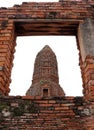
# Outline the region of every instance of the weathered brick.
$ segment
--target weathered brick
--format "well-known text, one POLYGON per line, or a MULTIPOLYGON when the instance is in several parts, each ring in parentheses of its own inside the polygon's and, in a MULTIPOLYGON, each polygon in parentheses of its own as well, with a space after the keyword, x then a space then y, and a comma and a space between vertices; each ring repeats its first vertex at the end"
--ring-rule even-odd
MULTIPOLYGON (((74 97, 67 97, 60 99, 42 99, 42 97, 38 96, 37 97, 29 96, 6 97, 9 92, 9 88, 11 73, 13 58, 14 50, 16 42, 16 36, 35 35, 78 35, 78 26, 82 23, 87 24, 83 22, 88 18, 92 19, 92 23, 94 27, 94 0, 81 0, 77 1, 71 0, 61 0, 58 2, 38 2, 40 3, 32 2, 25 2, 21 5, 15 5, 14 7, 6 8, 4 7, 0 8, 0 67, 1 65, 0 74, 0 95, 5 95, 4 97, 0 96, 0 129, 14 130, 18 129, 29 130, 68 130, 72 129, 73 130, 93 130, 94 128, 94 80, 94 55, 84 55, 84 61, 81 59, 83 55, 80 47, 80 64, 83 82, 83 88, 84 94, 83 99, 83 103, 79 101, 83 98, 78 98, 77 102, 74 97), (28 23, 31 23, 30 27, 28 27, 28 23), (30 31, 30 28, 33 29, 33 31, 30 31), (4 117, 5 114, 9 117, 4 117), (7 113, 10 112, 10 115, 7 113), (26 22, 27 20, 27 26, 26 22), (2 113, 3 110, 3 115, 2 113)), ((86 32, 86 33, 91 35, 91 30, 93 31, 93 26, 92 29, 86 32)), ((91 54, 90 43, 88 50, 90 50, 90 54, 91 54)), ((88 37, 87 38, 88 41, 88 37)))

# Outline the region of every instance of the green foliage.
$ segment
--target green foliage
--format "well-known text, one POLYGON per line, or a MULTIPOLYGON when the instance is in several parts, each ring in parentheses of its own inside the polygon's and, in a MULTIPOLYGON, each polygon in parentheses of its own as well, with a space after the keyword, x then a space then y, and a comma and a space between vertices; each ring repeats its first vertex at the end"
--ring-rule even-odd
POLYGON ((0 124, 4 121, 4 117, 0 116, 0 124))
POLYGON ((2 112, 2 110, 6 108, 7 109, 10 107, 8 105, 4 103, 0 103, 0 112, 2 112))
POLYGON ((33 113, 38 113, 39 109, 38 108, 34 103, 33 101, 31 104, 29 104, 27 108, 28 112, 33 113))
POLYGON ((25 113, 30 113, 34 114, 39 112, 39 109, 38 104, 35 103, 29 100, 27 100, 23 102, 19 102, 18 106, 12 106, 11 108, 10 104, 6 103, 1 103, 0 101, 0 113, 2 113, 2 111, 6 109, 7 110, 10 112, 11 112, 11 116, 15 117, 16 116, 21 116, 25 113))
POLYGON ((23 114, 23 110, 22 110, 18 107, 16 108, 14 108, 13 111, 13 116, 22 116, 23 114))
POLYGON ((12 113, 13 111, 13 116, 22 116, 25 110, 25 107, 23 103, 22 103, 17 107, 13 108, 12 113))
POLYGON ((18 107, 13 108, 12 112, 13 114, 13 116, 21 116, 25 113, 33 113, 31 114, 35 113, 34 114, 39 112, 39 110, 37 104, 34 104, 36 103, 29 101, 25 101, 27 102, 20 103, 18 107))
POLYGON ((41 81, 40 79, 40 84, 43 84, 44 82, 43 78, 41 81))

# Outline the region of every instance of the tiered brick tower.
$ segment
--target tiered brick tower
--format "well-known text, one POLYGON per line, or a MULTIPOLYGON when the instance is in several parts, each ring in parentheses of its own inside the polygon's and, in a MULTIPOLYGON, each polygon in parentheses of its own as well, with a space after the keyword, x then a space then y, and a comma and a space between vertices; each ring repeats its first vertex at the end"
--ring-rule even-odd
POLYGON ((34 71, 32 84, 28 91, 27 91, 26 95, 39 96, 45 97, 49 97, 64 96, 64 93, 62 89, 59 84, 58 71, 57 62, 55 54, 52 50, 47 44, 38 54, 35 61, 34 71))

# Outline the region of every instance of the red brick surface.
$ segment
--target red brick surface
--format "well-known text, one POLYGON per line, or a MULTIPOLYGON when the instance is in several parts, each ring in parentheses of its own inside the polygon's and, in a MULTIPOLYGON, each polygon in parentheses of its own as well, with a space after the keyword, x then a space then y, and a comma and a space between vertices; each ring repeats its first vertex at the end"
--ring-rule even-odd
POLYGON ((9 87, 11 80, 11 71, 13 64, 13 56, 15 49, 16 41, 16 37, 19 36, 42 35, 73 35, 77 36, 78 26, 83 23, 85 19, 94 19, 94 0, 83 0, 79 1, 69 0, 60 0, 60 2, 43 3, 43 2, 38 3, 34 2, 28 2, 30 3, 25 2, 21 5, 16 5, 10 8, 3 8, 5 7, 0 8, 0 95, 4 95, 4 97, 0 96, 0 130, 15 130, 19 129, 26 130, 80 130, 94 130, 94 55, 86 55, 83 62, 81 58, 82 53, 80 53, 80 64, 83 82, 83 91, 84 97, 70 97, 60 98, 60 97, 52 99, 44 99, 38 96, 34 97, 25 96, 21 97, 22 96, 14 97, 6 97, 5 95, 8 95, 10 90, 9 87))
POLYGON ((0 100, 0 113, 1 111, 0 118, 0 129, 15 130, 17 129, 28 130, 68 130, 72 129, 73 130, 89 130, 89 129, 93 130, 94 128, 94 119, 93 121, 94 115, 94 107, 92 107, 91 103, 87 104, 89 103, 83 99, 83 97, 64 97, 52 99, 44 99, 40 98, 36 99, 35 98, 31 99, 31 97, 27 99, 26 99, 22 97, 1 97, 0 100))
MULTIPOLYGON (((44 19, 44 23, 38 22, 35 24, 34 25, 35 28, 32 28, 31 31, 33 34, 34 35, 43 35, 43 33, 49 35, 54 34, 52 35, 57 35, 61 34, 62 36, 63 32, 66 36, 68 34, 72 34, 76 35, 77 31, 77 27, 80 22, 87 18, 94 18, 94 1, 88 0, 87 2, 86 0, 80 1, 73 1, 63 0, 65 1, 57 2, 46 3, 40 2, 41 3, 31 2, 28 3, 24 1, 22 5, 14 5, 14 7, 8 8, 1 7, 0 10, 0 67, 4 69, 1 69, 0 72, 1 77, 0 82, 0 89, 2 94, 7 95, 8 95, 9 91, 9 85, 11 81, 10 78, 12 66, 14 49, 15 47, 15 37, 19 35, 31 35, 29 28, 32 26, 32 22, 30 22, 29 27, 28 24, 24 23, 24 21, 34 21, 40 20, 40 21, 44 19), (47 19, 51 21, 52 19, 54 27, 53 28, 51 22, 49 25, 48 23, 44 24, 45 23, 47 19), (64 22, 62 26, 64 26, 62 31, 60 24, 61 26, 60 20, 64 20, 62 21, 64 22), (44 30, 37 32, 37 28, 40 28, 44 30), (48 30, 44 31, 45 29, 45 25, 47 25, 48 30), (59 22, 55 23, 55 20, 59 20, 59 22), (21 23, 21 26, 19 22, 22 22, 22 20, 24 24, 21 23), (57 26, 58 24, 59 28, 57 26), (42 23, 42 27, 41 24, 41 23, 42 23), (55 28, 54 30, 52 29, 55 28), (64 33, 63 31, 64 29, 64 33)), ((86 69, 90 68, 91 65, 88 65, 88 67, 86 69)))
POLYGON ((81 71, 82 69, 82 74, 83 84, 84 90, 84 94, 87 99, 94 99, 94 57, 88 56, 87 55, 85 62, 84 61, 81 71))

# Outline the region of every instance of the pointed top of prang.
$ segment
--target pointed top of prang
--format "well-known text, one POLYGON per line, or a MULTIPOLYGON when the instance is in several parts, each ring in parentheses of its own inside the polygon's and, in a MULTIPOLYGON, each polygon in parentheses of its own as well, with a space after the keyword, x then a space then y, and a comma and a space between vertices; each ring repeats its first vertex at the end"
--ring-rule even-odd
POLYGON ((49 45, 45 45, 38 54, 39 55, 43 55, 44 53, 45 57, 48 53, 48 51, 50 55, 54 55, 55 57, 55 54, 49 45))
POLYGON ((43 50, 48 50, 52 51, 52 50, 49 45, 45 45, 42 50, 45 51, 43 50))
POLYGON ((49 45, 46 45, 42 48, 45 49, 51 49, 49 45))

